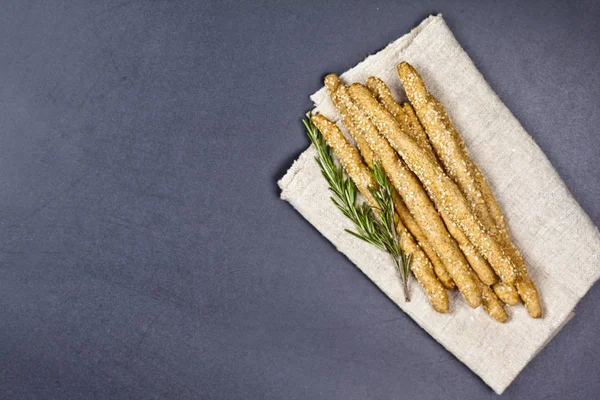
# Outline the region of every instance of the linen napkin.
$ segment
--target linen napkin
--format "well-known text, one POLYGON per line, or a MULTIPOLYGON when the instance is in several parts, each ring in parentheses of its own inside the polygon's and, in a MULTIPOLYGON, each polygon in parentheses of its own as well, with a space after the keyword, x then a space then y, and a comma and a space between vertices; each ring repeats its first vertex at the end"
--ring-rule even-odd
MULTIPOLYGON (((470 155, 486 176, 504 212, 516 245, 520 248, 541 295, 544 313, 543 318, 536 320, 529 317, 523 306, 507 307, 510 317, 506 324, 495 323, 480 307, 474 311, 454 292, 450 293, 451 312, 446 315, 435 313, 417 283, 413 281, 411 303, 404 303, 400 279, 386 254, 345 232, 343 228, 352 228, 352 223, 337 210, 329 197, 328 187, 314 159, 316 152, 312 146, 303 152, 280 181, 281 198, 289 202, 405 312, 436 340, 479 376, 498 394, 502 393, 526 365, 569 319, 575 306, 600 276, 600 233, 572 196, 541 150, 493 91, 454 37, 440 15, 429 17, 409 33, 340 76, 345 83, 364 82, 371 75, 378 76, 389 85, 397 100, 405 99, 396 71, 396 65, 403 61, 411 63, 423 77, 429 89, 444 105, 456 128, 463 136, 470 155)), ((340 119, 324 88, 311 96, 316 111, 339 123, 340 119)))

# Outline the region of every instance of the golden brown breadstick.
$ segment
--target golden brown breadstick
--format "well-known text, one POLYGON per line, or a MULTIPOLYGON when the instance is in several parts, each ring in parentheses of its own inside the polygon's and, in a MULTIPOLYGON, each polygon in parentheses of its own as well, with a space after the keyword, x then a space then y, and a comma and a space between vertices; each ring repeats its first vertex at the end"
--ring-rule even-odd
POLYGON ((433 158, 437 160, 437 156, 434 151, 420 122, 412 106, 408 102, 404 102, 402 106, 404 112, 406 123, 412 131, 412 136, 417 138, 417 142, 421 144, 421 145, 433 158))
POLYGON ((524 272, 519 274, 515 285, 522 300, 530 316, 534 318, 540 318, 542 315, 542 311, 541 304, 537 290, 535 285, 526 272, 526 270, 520 270, 524 272))
POLYGON ((469 305, 474 308, 481 304, 481 293, 468 271, 468 265, 463 255, 454 241, 448 233, 444 224, 428 196, 413 173, 404 165, 388 142, 379 133, 376 127, 370 122, 366 116, 351 100, 349 95, 343 86, 339 86, 337 94, 339 98, 344 104, 353 122, 372 150, 381 163, 389 178, 427 238, 438 254, 447 270, 469 305))
POLYGON ((404 131, 413 137, 418 144, 435 158, 435 155, 425 133, 422 129, 415 129, 410 125, 413 121, 402 106, 396 102, 388 86, 381 79, 372 76, 367 79, 366 86, 372 93, 377 100, 390 112, 398 122, 404 131))
POLYGON ((478 167, 472 161, 467 152, 462 138, 452 124, 444 108, 435 97, 428 92, 422 79, 413 67, 407 63, 403 63, 398 66, 398 72, 403 83, 408 96, 413 103, 419 116, 424 123, 426 132, 430 140, 449 174, 461 188, 485 228, 493 235, 516 268, 517 274, 516 286, 530 315, 535 318, 541 316, 541 307, 535 286, 528 276, 525 262, 512 242, 502 214, 490 188, 478 167))
MULTIPOLYGON (((394 192, 394 203, 396 211, 405 226, 409 230, 432 263, 436 274, 444 286, 448 289, 453 289, 456 287, 450 276, 436 252, 424 235, 421 229, 399 195, 394 192)), ((336 108, 342 117, 344 124, 356 142, 360 153, 368 166, 372 167, 373 158, 374 158, 373 152, 353 122, 344 103, 339 98, 345 96, 347 104, 351 102, 345 86, 344 87, 336 74, 330 74, 325 77, 325 84, 329 91, 333 103, 336 108), (338 89, 343 86, 342 94, 338 97, 338 89)))
MULTIPOLYGON (((517 270, 516 289, 531 317, 536 318, 541 317, 542 313, 541 303, 537 289, 535 285, 528 275, 526 264, 519 252, 511 240, 509 231, 506 225, 504 217, 490 188, 482 173, 476 165, 472 163, 475 175, 483 196, 489 209, 497 230, 497 237, 504 250, 511 259, 517 270)), ((514 292, 514 286, 510 289, 514 292)))
POLYGON ((456 223, 482 255, 484 256, 503 282, 514 283, 516 274, 515 268, 502 250, 498 243, 482 226, 474 214, 459 188, 444 172, 434 159, 415 142, 411 137, 404 133, 394 117, 382 107, 364 86, 355 83, 350 87, 349 91, 354 101, 365 113, 378 129, 388 140, 391 145, 395 148, 412 171, 419 177, 438 209, 448 213, 449 217, 456 223))
POLYGON ((481 282, 474 272, 471 272, 482 293, 482 304, 485 311, 494 319, 499 322, 504 322, 508 319, 508 315, 505 310, 502 304, 499 300, 498 297, 490 287, 481 282))
MULTIPOLYGON (((379 78, 372 76, 366 80, 366 86, 383 106, 397 119, 405 130, 407 127, 403 125, 407 120, 404 112, 402 108, 395 100, 388 86, 379 78)), ((418 141, 417 138, 414 139, 418 141)))
POLYGON ((423 81, 416 71, 410 64, 403 62, 398 67, 398 74, 408 97, 411 102, 440 161, 449 176, 459 187, 476 215, 485 227, 491 226, 491 217, 482 195, 478 187, 473 173, 464 157, 466 153, 454 137, 457 133, 453 129, 442 106, 427 90, 423 81))
MULTIPOLYGON (((317 114, 312 117, 313 122, 321 132, 327 143, 332 148, 340 163, 357 186, 358 190, 373 207, 379 206, 371 194, 369 188, 376 185, 374 179, 366 166, 362 161, 357 151, 346 139, 338 127, 322 115, 317 114)), ((400 238, 400 243, 403 250, 412 255, 410 266, 411 270, 424 290, 435 310, 441 313, 447 313, 449 308, 447 293, 445 289, 437 279, 429 260, 418 246, 406 228, 398 220, 397 227, 400 238)))
POLYGON ((510 306, 514 306, 519 304, 519 295, 517 290, 514 285, 509 285, 502 283, 497 283, 492 286, 492 288, 499 298, 506 304, 510 306))
POLYGON ((465 256, 470 265, 482 282, 488 285, 492 285, 498 281, 497 276, 489 264, 480 254, 461 230, 444 211, 441 215, 451 235, 456 241, 459 247, 465 256))
POLYGON ((394 191, 394 204, 403 223, 415 238, 420 247, 421 247, 432 263, 437 277, 446 288, 451 290, 456 288, 456 286, 450 275, 435 250, 410 212, 410 211, 404 202, 398 194, 394 191))
MULTIPOLYGON (((437 161, 437 158, 421 125, 410 104, 405 104, 404 108, 406 112, 399 110, 400 106, 395 101, 387 85, 382 81, 374 76, 367 79, 367 86, 373 94, 399 123, 403 130, 416 140, 415 141, 437 161)), ((479 254, 468 239, 464 234, 443 210, 440 214, 446 225, 450 234, 455 240, 471 266, 483 283, 491 285, 497 282, 497 276, 486 260, 482 257, 479 254)))

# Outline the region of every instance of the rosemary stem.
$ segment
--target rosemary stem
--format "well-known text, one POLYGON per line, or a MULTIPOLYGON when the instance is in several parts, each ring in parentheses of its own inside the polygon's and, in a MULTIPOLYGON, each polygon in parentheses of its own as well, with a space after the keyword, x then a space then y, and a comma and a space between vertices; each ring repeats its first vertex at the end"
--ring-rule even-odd
POLYGON ((408 275, 404 273, 404 264, 405 262, 402 258, 402 266, 401 264, 397 257, 390 254, 391 257, 394 262, 394 263, 401 278, 403 285, 403 287, 405 302, 410 302, 410 298, 408 282, 408 275))

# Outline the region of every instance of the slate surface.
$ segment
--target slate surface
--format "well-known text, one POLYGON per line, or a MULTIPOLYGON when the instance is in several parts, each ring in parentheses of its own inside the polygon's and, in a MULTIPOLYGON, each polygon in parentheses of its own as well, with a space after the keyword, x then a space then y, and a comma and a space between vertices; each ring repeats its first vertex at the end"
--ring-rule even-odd
MULTIPOLYGON (((489 388, 410 320, 279 196, 276 181, 308 144, 298 118, 312 106, 307 96, 319 88, 325 72, 342 72, 411 29, 427 15, 440 12, 497 93, 535 139, 594 222, 600 224, 600 111, 600 47, 599 2, 516 2, 436 1, 404 2, 301 2, 87 1, 8 1, 0 3, 0 393, 2 399, 306 399, 400 398, 405 399, 482 399, 496 397, 489 388)), ((505 399, 586 399, 600 396, 599 288, 597 284, 577 307, 576 316, 503 394, 505 399)))

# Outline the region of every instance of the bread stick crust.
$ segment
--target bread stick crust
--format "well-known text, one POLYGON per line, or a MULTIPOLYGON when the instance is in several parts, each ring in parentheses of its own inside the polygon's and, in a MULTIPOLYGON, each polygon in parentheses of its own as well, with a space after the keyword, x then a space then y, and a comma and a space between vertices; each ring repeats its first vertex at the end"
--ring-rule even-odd
MULTIPOLYGON (((351 101, 345 85, 343 85, 338 76, 334 74, 330 74, 325 77, 324 81, 334 105, 342 117, 344 124, 356 142, 359 151, 368 166, 372 168, 372 163, 375 156, 363 136, 353 122, 348 109, 351 101)), ((448 289, 454 289, 456 286, 435 250, 425 236, 404 202, 398 194, 394 192, 394 202, 397 213, 404 225, 411 233, 432 263, 436 275, 443 285, 448 289)))
MULTIPOLYGON (((468 265, 458 247, 446 230, 445 226, 419 181, 397 156, 395 152, 386 140, 368 120, 361 110, 352 103, 346 107, 354 107, 350 114, 354 123, 379 160, 390 179, 424 233, 436 250, 461 293, 471 307, 476 308, 481 304, 481 294, 468 272, 468 265)), ((342 101, 352 102, 351 98, 340 92, 342 101)), ((341 86, 338 90, 342 93, 341 86)))
POLYGON ((400 154, 404 160, 419 178, 440 210, 444 210, 466 235, 480 253, 484 256, 503 282, 514 283, 516 275, 514 267, 497 242, 483 227, 475 216, 457 185, 448 177, 437 163, 411 138, 403 132, 393 117, 377 101, 363 85, 353 84, 349 90, 352 97, 360 108, 364 110, 371 120, 387 138, 390 143, 400 154))
MULTIPOLYGON (((367 87, 380 102, 394 117, 400 124, 401 128, 411 136, 433 159, 438 160, 426 134, 411 105, 406 103, 402 106, 396 103, 388 86, 381 79, 374 77, 368 77, 366 84, 367 87)), ((456 225, 446 213, 442 212, 440 214, 446 225, 450 234, 455 240, 471 266, 483 283, 491 285, 497 282, 497 275, 486 260, 481 256, 461 230, 456 225)))
POLYGON ((480 288, 482 292, 482 304, 485 311, 495 320, 502 323, 506 322, 508 319, 508 315, 504 307, 500 301, 498 297, 490 287, 484 284, 480 280, 481 285, 480 288))
MULTIPOLYGON (((361 194, 371 206, 378 207, 377 203, 371 194, 369 188, 376 185, 368 169, 361 159, 355 148, 348 142, 339 128, 332 122, 322 115, 316 114, 312 118, 313 123, 317 126, 328 144, 333 150, 342 166, 356 185, 361 194)), ((433 308, 440 313, 447 313, 449 309, 449 302, 445 288, 437 279, 428 258, 418 246, 406 228, 399 221, 396 227, 400 236, 401 246, 406 252, 412 254, 410 269, 424 290, 433 308)))
POLYGON ((410 212, 410 211, 404 202, 398 194, 394 191, 394 204, 403 223, 415 238, 420 247, 421 247, 432 263, 436 275, 445 288, 451 290, 456 288, 455 284, 435 250, 410 212))
MULTIPOLYGON (((422 79, 414 68, 407 63, 403 63, 398 66, 398 72, 405 86, 408 97, 414 102, 418 114, 423 114, 423 120, 430 125, 426 129, 427 133, 438 154, 443 161, 447 170, 463 190, 480 220, 498 242, 516 269, 516 288, 524 303, 530 315, 535 318, 539 318, 542 312, 539 296, 537 289, 527 274, 526 264, 510 238, 503 214, 489 186, 482 173, 469 156, 462 138, 452 124, 444 108, 435 97, 429 94, 422 79)), ((511 287, 510 299, 506 291, 502 292, 508 301, 514 302, 514 295, 511 287)))
POLYGON ((510 306, 514 306, 520 304, 520 298, 517 290, 514 285, 509 285, 502 283, 497 283, 492 286, 492 288, 501 301, 506 304, 510 306))

